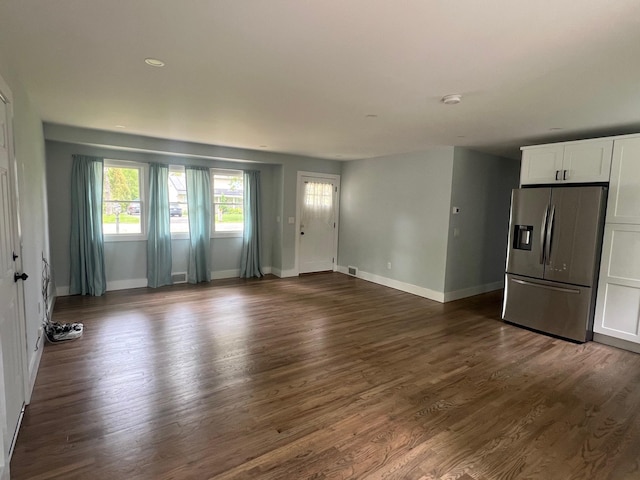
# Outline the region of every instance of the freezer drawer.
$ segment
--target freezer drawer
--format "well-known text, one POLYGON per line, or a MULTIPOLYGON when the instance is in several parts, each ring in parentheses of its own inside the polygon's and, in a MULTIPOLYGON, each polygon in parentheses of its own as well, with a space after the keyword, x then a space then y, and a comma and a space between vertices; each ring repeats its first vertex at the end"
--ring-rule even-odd
POLYGON ((565 338, 581 342, 590 341, 593 336, 593 293, 591 288, 558 283, 507 274, 505 282, 505 292, 502 317, 506 321, 565 338))

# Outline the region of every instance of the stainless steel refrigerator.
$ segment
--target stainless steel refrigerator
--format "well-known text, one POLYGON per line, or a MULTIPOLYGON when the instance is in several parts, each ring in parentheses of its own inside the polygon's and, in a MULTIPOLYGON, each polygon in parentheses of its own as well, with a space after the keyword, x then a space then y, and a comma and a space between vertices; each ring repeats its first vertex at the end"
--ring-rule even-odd
POLYGON ((607 188, 599 186, 575 187, 553 187, 514 189, 512 193, 504 298, 502 317, 505 321, 579 342, 584 342, 592 339, 595 295, 601 247, 607 188))

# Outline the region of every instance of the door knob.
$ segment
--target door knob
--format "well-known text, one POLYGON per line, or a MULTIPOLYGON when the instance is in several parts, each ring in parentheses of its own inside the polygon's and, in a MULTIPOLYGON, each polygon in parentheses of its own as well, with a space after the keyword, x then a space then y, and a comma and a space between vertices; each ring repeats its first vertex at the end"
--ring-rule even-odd
POLYGON ((16 282, 19 280, 27 280, 28 276, 26 273, 18 274, 20 273, 14 273, 14 281, 16 282))
POLYGON ((306 234, 304 232, 300 232, 301 236, 302 235, 306 234))

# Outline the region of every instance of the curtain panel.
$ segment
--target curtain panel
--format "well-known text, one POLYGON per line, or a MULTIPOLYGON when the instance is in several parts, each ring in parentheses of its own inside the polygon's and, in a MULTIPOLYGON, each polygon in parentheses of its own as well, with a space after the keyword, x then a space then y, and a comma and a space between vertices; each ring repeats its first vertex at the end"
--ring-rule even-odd
POLYGON ((104 256, 104 243, 102 223, 103 166, 104 162, 102 158, 77 155, 73 155, 71 182, 71 203, 70 266, 71 275, 70 282, 70 294, 77 294, 99 296, 106 292, 106 280, 104 256))
POLYGON ((212 202, 211 198, 210 169, 202 167, 190 167, 185 167, 187 190, 187 205, 190 240, 189 257, 187 277, 189 283, 207 282, 211 280, 210 267, 210 246, 212 202))
POLYGON ((151 163, 149 167, 149 209, 147 251, 147 272, 148 286, 153 288, 172 284, 171 274, 172 270, 172 258, 169 201, 168 181, 169 167, 161 164, 151 163))
POLYGON ((261 205, 260 172, 251 170, 244 173, 244 203, 243 207, 244 217, 243 242, 241 257, 240 278, 262 277, 260 253, 261 245, 261 205))

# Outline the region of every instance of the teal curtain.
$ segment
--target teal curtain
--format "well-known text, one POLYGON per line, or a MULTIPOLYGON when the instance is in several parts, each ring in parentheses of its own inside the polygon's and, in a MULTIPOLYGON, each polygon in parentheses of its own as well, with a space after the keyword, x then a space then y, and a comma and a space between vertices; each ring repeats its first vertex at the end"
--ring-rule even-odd
POLYGON ((200 167, 186 167, 187 199, 187 204, 190 239, 189 259, 187 275, 188 283, 210 282, 210 249, 211 215, 212 206, 211 197, 210 172, 208 168, 200 167))
POLYGON ((260 251, 261 245, 261 231, 260 227, 261 215, 260 188, 260 171, 246 171, 244 174, 244 200, 243 211, 244 219, 243 242, 240 273, 240 278, 262 277, 263 273, 261 269, 260 251))
POLYGON ((172 270, 172 259, 169 202, 168 181, 169 166, 153 163, 149 167, 149 213, 147 247, 147 270, 148 286, 153 288, 172 284, 171 274, 172 270))
POLYGON ((76 294, 100 296, 106 291, 106 280, 104 256, 104 243, 102 221, 103 158, 78 155, 73 155, 73 159, 71 179, 71 224, 70 247, 70 294, 76 294))

